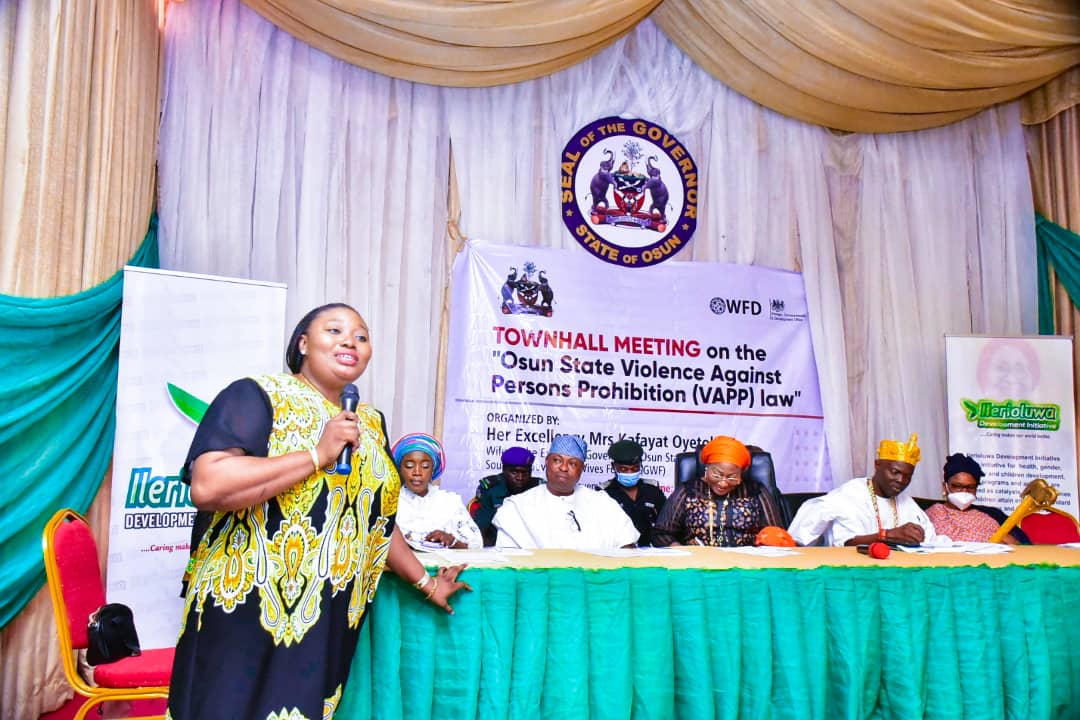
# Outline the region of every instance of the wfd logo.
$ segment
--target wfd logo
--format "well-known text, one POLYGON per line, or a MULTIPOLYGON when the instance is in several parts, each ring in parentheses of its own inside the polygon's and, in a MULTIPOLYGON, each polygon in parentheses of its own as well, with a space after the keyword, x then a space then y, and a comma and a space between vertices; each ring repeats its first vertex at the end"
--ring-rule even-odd
POLYGON ((760 315, 762 311, 762 304, 756 300, 713 297, 709 304, 710 309, 714 314, 721 315, 727 314, 760 315))

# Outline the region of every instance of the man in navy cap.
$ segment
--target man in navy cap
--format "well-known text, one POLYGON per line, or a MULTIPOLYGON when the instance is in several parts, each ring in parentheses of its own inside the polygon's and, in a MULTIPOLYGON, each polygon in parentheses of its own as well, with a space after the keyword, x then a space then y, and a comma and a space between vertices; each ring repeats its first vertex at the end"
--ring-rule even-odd
POLYGON ((615 501, 601 491, 578 485, 587 455, 587 444, 578 435, 558 435, 553 440, 545 461, 546 483, 506 499, 495 515, 493 523, 498 533, 495 547, 538 549, 610 549, 635 545, 639 535, 637 529, 615 501))
POLYGON ((605 492, 618 503, 631 520, 640 534, 638 546, 650 546, 652 542, 652 532, 653 526, 666 500, 664 493, 659 487, 646 481, 641 478, 641 465, 644 454, 644 450, 640 444, 632 440, 625 439, 614 442, 607 450, 615 475, 604 487, 605 492))
POLYGON ((480 481, 474 497, 469 504, 469 511, 482 534, 485 547, 495 545, 496 531, 492 524, 493 517, 506 498, 533 488, 540 484, 541 479, 532 475, 532 468, 535 457, 533 453, 524 447, 515 446, 505 449, 501 456, 502 468, 501 473, 485 477, 480 481))

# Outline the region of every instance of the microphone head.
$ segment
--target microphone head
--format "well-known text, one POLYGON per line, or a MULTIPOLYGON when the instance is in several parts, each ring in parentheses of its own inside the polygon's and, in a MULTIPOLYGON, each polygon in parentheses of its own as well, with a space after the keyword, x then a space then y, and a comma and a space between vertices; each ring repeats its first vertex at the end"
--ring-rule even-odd
POLYGON ((884 559, 888 558, 891 552, 891 548, 887 544, 880 542, 874 542, 869 545, 868 552, 869 556, 878 559, 884 559))
POLYGON ((345 411, 354 412, 357 408, 359 401, 359 393, 357 387, 353 384, 348 384, 342 389, 340 403, 341 408, 345 411))

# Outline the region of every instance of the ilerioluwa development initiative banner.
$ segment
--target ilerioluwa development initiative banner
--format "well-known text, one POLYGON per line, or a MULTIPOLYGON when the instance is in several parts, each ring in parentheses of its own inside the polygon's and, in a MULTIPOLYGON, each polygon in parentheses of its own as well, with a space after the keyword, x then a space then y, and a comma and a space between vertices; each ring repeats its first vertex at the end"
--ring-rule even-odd
POLYGON ((646 449, 642 472, 668 492, 673 488, 673 458, 718 434, 729 434, 772 453, 780 487, 787 492, 831 489, 821 404, 802 276, 797 273, 744 265, 672 262, 633 271, 597 263, 578 251, 470 243, 454 261, 444 440, 448 461, 441 486, 470 498, 480 477, 499 472, 502 449, 519 444, 538 455, 534 473, 543 476, 543 458, 554 434, 575 432, 587 439, 589 450, 583 482, 594 486, 612 476, 606 450, 615 439, 633 438, 646 449))
POLYGON ((978 501, 1011 512, 1019 504, 1021 492, 1032 479, 1042 478, 1060 490, 1057 506, 1075 515, 1078 511, 1075 412, 1073 398, 1073 338, 1057 336, 1019 337, 946 336, 949 439, 950 451, 967 453, 977 460, 986 474, 978 488, 978 501))

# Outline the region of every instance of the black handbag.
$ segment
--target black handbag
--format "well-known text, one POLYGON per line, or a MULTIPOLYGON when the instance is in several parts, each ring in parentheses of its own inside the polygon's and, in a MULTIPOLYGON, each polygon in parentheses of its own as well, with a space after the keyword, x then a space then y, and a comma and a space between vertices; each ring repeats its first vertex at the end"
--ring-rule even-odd
POLYGON ((134 623, 132 610, 128 606, 118 603, 110 603, 102 606, 90 616, 87 628, 88 640, 86 658, 87 664, 94 665, 110 663, 127 657, 140 655, 141 651, 134 623))

